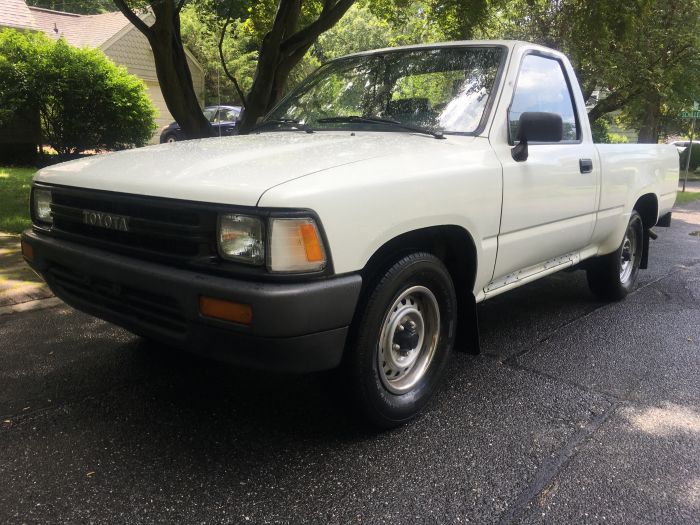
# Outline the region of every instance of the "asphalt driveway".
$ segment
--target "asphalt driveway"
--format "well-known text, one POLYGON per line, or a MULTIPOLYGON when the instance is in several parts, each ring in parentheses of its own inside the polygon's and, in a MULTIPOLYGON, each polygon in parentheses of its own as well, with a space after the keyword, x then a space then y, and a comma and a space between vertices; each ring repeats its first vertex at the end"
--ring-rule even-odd
POLYGON ((363 429, 337 408, 332 375, 287 376, 236 369, 146 344, 122 330, 62 306, 0 316, 0 523, 92 522, 133 523, 451 523, 483 522, 700 523, 700 236, 688 235, 700 230, 700 201, 676 211, 672 229, 661 229, 652 246, 651 269, 642 273, 640 289, 621 304, 601 304, 588 293, 583 272, 561 273, 480 305, 484 352, 478 356, 456 354, 445 386, 426 413, 405 428, 378 435, 363 429))

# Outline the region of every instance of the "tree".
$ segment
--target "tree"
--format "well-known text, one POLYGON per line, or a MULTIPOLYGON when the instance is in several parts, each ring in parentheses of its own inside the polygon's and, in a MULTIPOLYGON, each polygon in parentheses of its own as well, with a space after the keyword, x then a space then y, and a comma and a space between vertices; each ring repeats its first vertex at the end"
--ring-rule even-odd
POLYGON ((579 78, 586 100, 595 92, 600 94, 588 116, 593 123, 606 114, 622 110, 628 123, 640 130, 640 141, 655 142, 672 111, 672 106, 682 106, 699 96, 700 86, 691 79, 697 78, 697 62, 700 55, 700 0, 629 0, 625 3, 614 0, 512 0, 491 18, 486 34, 491 37, 521 38, 561 50, 569 56, 579 78))
MULTIPOLYGON (((657 143, 666 121, 686 105, 700 97, 700 86, 695 79, 699 70, 700 36, 700 3, 696 0, 687 1, 673 0, 646 0, 640 3, 638 13, 631 21, 629 29, 624 38, 618 40, 608 59, 614 61, 610 66, 610 72, 596 68, 603 88, 609 95, 590 111, 590 117, 595 118, 609 111, 623 110, 632 125, 639 130, 639 142, 657 143)), ((597 58, 602 62, 600 53, 597 58)))
POLYGON ((42 34, 24 33, 9 29, 0 32, 0 105, 3 109, 0 120, 7 122, 16 113, 28 108, 38 108, 44 142, 64 156, 88 150, 103 149, 120 149, 147 144, 155 128, 154 109, 147 95, 143 82, 112 62, 99 50, 74 48, 61 39, 55 42, 42 34))
MULTIPOLYGON (((260 116, 264 115, 284 91, 290 72, 301 60, 320 34, 329 29, 343 16, 355 0, 326 0, 320 1, 280 0, 272 17, 272 21, 260 44, 257 67, 252 86, 244 101, 245 109, 243 119, 239 126, 242 131, 250 130, 260 116), (312 21, 300 28, 301 15, 311 16, 312 21)), ((185 57, 180 28, 180 13, 187 0, 114 0, 116 5, 122 12, 147 38, 153 51, 157 74, 166 104, 171 113, 190 137, 208 137, 211 132, 209 123, 200 110, 185 57), (155 16, 155 23, 150 27, 138 16, 137 11, 149 7, 155 16)), ((240 6, 246 2, 218 2, 229 7, 228 21, 242 11, 240 6)), ((270 2, 250 4, 254 14, 269 15, 270 2)))
POLYGON ((434 37, 439 35, 439 40, 460 40, 471 39, 479 29, 507 0, 365 0, 364 2, 374 14, 383 20, 388 21, 395 30, 403 31, 404 36, 416 43, 423 43, 436 40, 434 37), (419 36, 419 40, 412 40, 419 36))
MULTIPOLYGON (((265 34, 265 27, 270 21, 251 11, 239 12, 223 33, 224 38, 221 47, 222 60, 218 48, 222 33, 222 28, 230 12, 221 2, 209 3, 200 0, 196 0, 184 7, 181 13, 181 27, 183 43, 195 56, 205 70, 206 101, 210 104, 220 100, 241 104, 243 99, 227 76, 222 64, 226 66, 241 88, 242 93, 248 93, 252 85, 258 58, 260 44, 265 34)), ((421 16, 411 17, 407 26, 394 25, 374 14, 366 5, 357 2, 335 26, 320 36, 309 51, 291 72, 288 81, 288 89, 293 87, 324 62, 337 57, 355 52, 405 43, 416 43, 428 40, 440 40, 439 36, 426 34, 421 16)))
POLYGON ((321 63, 345 55, 361 51, 391 46, 395 41, 397 35, 389 22, 376 16, 366 5, 356 5, 351 8, 343 19, 331 29, 319 37, 312 50, 314 56, 318 58, 321 63))
POLYGON ((153 53, 156 71, 162 93, 168 109, 187 135, 192 138, 206 137, 211 135, 211 127, 209 121, 204 117, 194 88, 183 45, 180 28, 180 12, 187 0, 114 0, 115 4, 131 23, 147 38, 153 53), (156 21, 149 27, 139 15, 147 9, 151 9, 156 21))
MULTIPOLYGON (((221 32, 221 20, 210 12, 196 8, 192 3, 181 11, 181 28, 183 43, 193 54, 204 69, 205 89, 205 104, 242 104, 241 97, 227 77, 222 65, 218 49, 221 32)), ((244 23, 239 20, 233 20, 230 31, 237 35, 237 38, 226 38, 222 46, 222 53, 228 68, 233 71, 244 93, 250 89, 257 62, 258 44, 252 34, 244 28, 244 23)))
POLYGON ((299 22, 302 15, 302 0, 280 0, 270 28, 262 39, 258 59, 258 63, 252 86, 244 101, 245 111, 240 127, 242 132, 249 131, 261 117, 271 109, 281 97, 285 91, 289 76, 295 66, 299 64, 318 37, 336 24, 353 4, 355 0, 325 0, 321 2, 303 2, 307 8, 311 7, 310 11, 319 13, 307 24, 299 28, 299 22))

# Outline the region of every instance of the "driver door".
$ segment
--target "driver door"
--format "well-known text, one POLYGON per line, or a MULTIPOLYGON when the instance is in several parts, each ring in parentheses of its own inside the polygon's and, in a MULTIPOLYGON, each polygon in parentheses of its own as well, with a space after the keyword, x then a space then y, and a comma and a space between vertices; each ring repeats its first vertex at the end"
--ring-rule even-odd
POLYGON ((524 56, 508 113, 510 136, 516 138, 520 115, 527 111, 556 113, 562 116, 564 127, 563 141, 556 143, 529 143, 529 158, 521 162, 514 161, 509 148, 496 148, 503 167, 503 197, 501 226, 498 241, 498 252, 494 276, 494 282, 520 270, 540 265, 544 270, 561 263, 557 258, 578 252, 590 241, 595 221, 599 171, 597 152, 591 143, 584 143, 570 82, 563 63, 554 57, 531 53, 524 56))

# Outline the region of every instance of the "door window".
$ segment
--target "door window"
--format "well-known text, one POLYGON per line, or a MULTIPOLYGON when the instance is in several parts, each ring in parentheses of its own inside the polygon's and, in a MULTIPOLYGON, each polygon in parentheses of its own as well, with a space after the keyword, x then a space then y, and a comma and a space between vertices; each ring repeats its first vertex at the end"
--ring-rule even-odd
POLYGON ((517 135, 520 115, 524 112, 549 112, 561 115, 563 123, 563 141, 575 141, 579 139, 579 134, 574 107, 569 87, 561 64, 558 60, 532 54, 526 56, 522 63, 512 103, 509 112, 509 121, 511 136, 514 140, 517 135))
POLYGON ((237 120, 239 113, 237 110, 229 108, 223 108, 219 110, 216 121, 219 122, 233 122, 237 120))

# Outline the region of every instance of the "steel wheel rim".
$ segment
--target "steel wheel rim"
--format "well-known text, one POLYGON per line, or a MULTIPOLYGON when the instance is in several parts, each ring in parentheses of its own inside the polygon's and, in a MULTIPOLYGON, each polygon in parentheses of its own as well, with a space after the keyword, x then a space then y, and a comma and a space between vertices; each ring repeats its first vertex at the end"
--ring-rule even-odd
POLYGON ((413 286, 403 291, 393 303, 384 316, 378 344, 377 359, 378 370, 384 387, 391 393, 402 394, 412 389, 425 375, 435 355, 439 339, 440 325, 440 313, 436 296, 425 286, 413 286))
POLYGON ((172 143, 176 142, 176 139, 173 137, 171 136, 167 138, 166 142, 168 143, 172 143))
POLYGON ((621 284, 626 284, 630 279, 632 275, 636 261, 637 243, 635 232, 633 226, 629 224, 622 244, 621 255, 620 278, 621 284))

